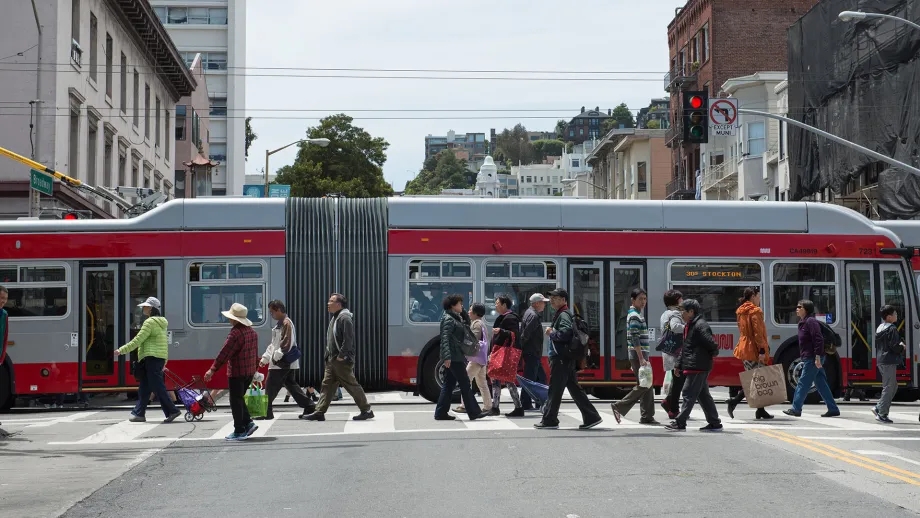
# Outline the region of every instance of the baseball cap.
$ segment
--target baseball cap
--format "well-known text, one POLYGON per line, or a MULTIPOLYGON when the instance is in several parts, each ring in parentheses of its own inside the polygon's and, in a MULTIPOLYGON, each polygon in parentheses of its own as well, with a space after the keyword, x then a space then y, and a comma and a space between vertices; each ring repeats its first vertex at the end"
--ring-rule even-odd
POLYGON ((531 303, 540 302, 547 302, 550 300, 540 293, 535 293, 529 298, 529 302, 531 303))
POLYGON ((567 290, 566 290, 562 288, 557 288, 550 292, 550 296, 556 296, 561 297, 567 300, 569 296, 567 290))
POLYGON ((157 298, 153 297, 149 297, 142 303, 138 304, 138 307, 151 307, 157 309, 161 309, 161 303, 157 298))

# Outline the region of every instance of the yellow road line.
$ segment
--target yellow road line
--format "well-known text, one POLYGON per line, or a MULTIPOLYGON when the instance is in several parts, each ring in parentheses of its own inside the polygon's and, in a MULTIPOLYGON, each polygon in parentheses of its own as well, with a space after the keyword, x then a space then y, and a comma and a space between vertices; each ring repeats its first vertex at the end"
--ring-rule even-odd
POLYGON ((757 433, 798 446, 822 455, 857 466, 912 485, 920 487, 920 474, 898 468, 892 465, 839 449, 817 442, 797 437, 787 433, 773 430, 768 431, 762 430, 752 430, 757 433))

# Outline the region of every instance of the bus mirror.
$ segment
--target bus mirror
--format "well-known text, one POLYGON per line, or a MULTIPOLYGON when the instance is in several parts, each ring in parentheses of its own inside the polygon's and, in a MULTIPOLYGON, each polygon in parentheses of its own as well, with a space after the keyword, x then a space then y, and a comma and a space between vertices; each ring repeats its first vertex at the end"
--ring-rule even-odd
POLYGON ((904 257, 909 259, 913 257, 914 253, 914 248, 910 247, 905 248, 880 248, 878 253, 885 255, 896 255, 904 257))

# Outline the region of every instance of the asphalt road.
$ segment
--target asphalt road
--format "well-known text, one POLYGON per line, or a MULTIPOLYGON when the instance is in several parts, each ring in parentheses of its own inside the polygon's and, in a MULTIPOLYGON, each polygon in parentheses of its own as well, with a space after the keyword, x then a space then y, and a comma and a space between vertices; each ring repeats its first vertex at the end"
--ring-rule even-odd
POLYGON ((706 434, 696 429, 704 423, 698 410, 684 434, 638 424, 636 414, 617 426, 606 403, 597 404, 606 415, 604 425, 591 431, 578 431, 577 411, 566 403, 560 431, 533 430, 538 414, 513 420, 502 417, 467 423, 464 417, 452 422, 434 422, 431 403, 392 400, 391 404, 377 404, 375 422, 355 423, 347 419, 358 410, 346 400, 332 406, 324 424, 296 420, 296 407, 285 407, 274 422, 260 422, 260 431, 246 443, 227 443, 219 439, 230 420, 225 405, 200 423, 126 425, 124 411, 64 412, 0 416, 4 428, 23 433, 0 444, 0 517, 244 516, 341 517, 447 517, 492 516, 529 517, 692 516, 899 517, 920 515, 920 428, 916 404, 893 407, 894 426, 875 423, 866 405, 842 404, 842 418, 821 419, 822 406, 807 406, 803 419, 787 418, 774 408, 777 418, 769 423, 753 421, 753 410, 741 407, 722 433, 706 434))

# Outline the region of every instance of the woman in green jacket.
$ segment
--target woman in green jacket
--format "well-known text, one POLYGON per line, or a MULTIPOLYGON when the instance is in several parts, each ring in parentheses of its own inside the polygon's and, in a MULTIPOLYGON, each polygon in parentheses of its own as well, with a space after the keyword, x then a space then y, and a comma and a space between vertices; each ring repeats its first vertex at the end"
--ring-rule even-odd
POLYGON ((137 404, 131 413, 130 422, 146 422, 145 412, 152 392, 156 395, 166 417, 163 423, 170 423, 178 417, 180 413, 166 389, 164 378, 164 370, 168 356, 167 321, 160 313, 161 304, 159 300, 150 296, 146 301, 138 305, 147 317, 137 335, 128 343, 116 350, 115 357, 138 350, 138 368, 134 374, 139 383, 137 404))

